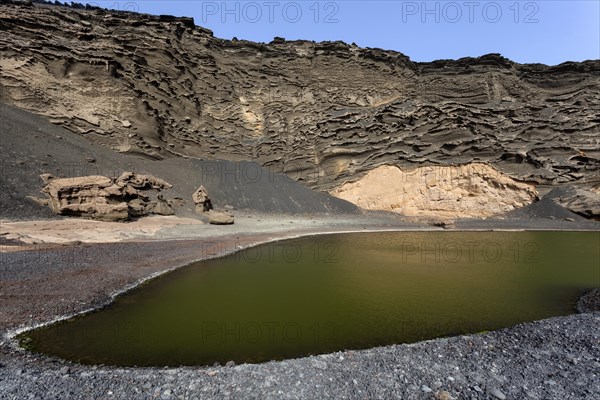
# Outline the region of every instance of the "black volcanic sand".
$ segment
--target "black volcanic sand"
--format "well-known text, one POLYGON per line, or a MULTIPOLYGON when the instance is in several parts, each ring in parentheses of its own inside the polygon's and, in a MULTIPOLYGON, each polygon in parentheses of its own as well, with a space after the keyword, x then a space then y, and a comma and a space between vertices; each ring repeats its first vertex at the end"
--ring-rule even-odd
POLYGON ((49 209, 29 200, 26 196, 45 197, 39 191, 44 185, 39 175, 47 172, 57 177, 71 177, 87 175, 97 175, 117 176, 126 171, 151 174, 161 178, 172 184, 173 188, 163 192, 166 199, 180 197, 188 203, 182 207, 176 207, 176 214, 182 216, 196 216, 191 196, 201 184, 205 186, 216 208, 230 206, 236 209, 252 210, 258 212, 293 213, 357 213, 357 206, 324 193, 312 191, 282 174, 278 174, 255 163, 246 161, 240 162, 175 158, 157 161, 133 155, 119 153, 90 141, 84 137, 52 124, 42 117, 0 103, 0 148, 2 155, 2 170, 0 177, 0 218, 9 219, 41 219, 54 218, 49 209))
POLYGON ((580 221, 585 221, 585 218, 555 203, 551 198, 547 196, 527 206, 506 213, 506 218, 526 219, 528 220, 541 218, 546 219, 563 219, 561 220, 573 219, 569 222, 580 221))

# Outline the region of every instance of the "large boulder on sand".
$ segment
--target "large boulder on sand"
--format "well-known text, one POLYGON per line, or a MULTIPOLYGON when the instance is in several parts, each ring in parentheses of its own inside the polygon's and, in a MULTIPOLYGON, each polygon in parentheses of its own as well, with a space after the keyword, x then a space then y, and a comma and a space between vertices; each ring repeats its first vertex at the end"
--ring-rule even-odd
POLYGON ((233 224, 234 222, 234 216, 228 212, 211 210, 207 213, 209 221, 210 224, 221 225, 226 225, 233 224))
POLYGON ((93 175, 80 177, 52 179, 42 190, 49 198, 49 205, 53 212, 57 214, 84 217, 107 221, 118 221, 128 219, 128 207, 126 202, 119 196, 115 197, 106 189, 113 185, 112 179, 104 176, 93 175))
POLYGON ((42 179, 47 183, 42 190, 48 197, 48 204, 54 213, 64 215, 107 221, 123 221, 133 217, 143 216, 150 212, 165 215, 170 215, 174 213, 170 204, 159 195, 159 199, 151 203, 149 197, 142 193, 141 190, 154 189, 159 190, 172 187, 169 183, 150 175, 139 175, 131 173, 125 173, 115 179, 109 177, 97 175, 68 178, 58 178, 50 179, 47 174, 42 175, 42 179))

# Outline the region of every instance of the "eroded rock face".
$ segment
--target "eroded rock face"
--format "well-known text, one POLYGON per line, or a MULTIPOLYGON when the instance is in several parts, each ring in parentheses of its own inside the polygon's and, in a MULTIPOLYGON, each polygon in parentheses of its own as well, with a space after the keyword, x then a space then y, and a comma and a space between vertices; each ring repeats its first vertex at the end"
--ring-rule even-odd
POLYGON ((586 188, 571 186, 573 187, 564 187, 555 189, 546 195, 558 204, 570 210, 587 218, 598 220, 600 220, 600 186, 588 189, 586 188))
POLYGON ((136 196, 133 192, 123 190, 124 188, 116 186, 110 178, 103 176, 85 176, 83 177, 53 179, 41 190, 49 196, 49 204, 54 213, 63 215, 84 217, 107 221, 122 221, 128 219, 128 205, 124 199, 128 196, 136 196))
POLYGON ((534 185, 515 181, 487 165, 478 163, 469 165, 434 167, 422 167, 406 169, 393 166, 382 166, 374 169, 355 182, 347 183, 331 191, 333 195, 349 201, 365 209, 392 211, 409 216, 449 218, 467 217, 483 218, 509 211, 529 204, 538 197, 534 185))
POLYGON ((136 174, 132 172, 124 172, 116 179, 115 183, 120 186, 128 185, 134 188, 144 190, 152 189, 157 190, 161 190, 168 189, 172 188, 172 185, 165 181, 152 175, 136 174))
POLYGON ((158 190, 171 187, 168 183, 149 175, 139 175, 132 173, 123 173, 119 178, 112 178, 98 175, 69 178, 57 178, 51 179, 45 174, 41 177, 48 184, 41 190, 49 197, 48 204, 55 214, 88 218, 105 221, 124 221, 132 217, 144 216, 150 213, 165 215, 170 215, 174 213, 170 204, 159 195, 158 200, 152 202, 141 190, 152 188, 158 190))
POLYGON ((600 163, 600 122, 598 118, 600 61, 569 62, 556 66, 517 64, 497 54, 473 58, 416 63, 401 53, 353 46, 341 42, 275 41, 268 44, 218 39, 188 18, 163 17, 105 10, 33 5, 0 4, 0 38, 3 97, 7 103, 48 116, 53 122, 120 151, 141 153, 154 158, 187 156, 233 160, 251 159, 315 188, 329 190, 382 165, 416 166, 425 163, 444 165, 485 162, 516 179, 552 185, 573 182, 598 183, 600 163))

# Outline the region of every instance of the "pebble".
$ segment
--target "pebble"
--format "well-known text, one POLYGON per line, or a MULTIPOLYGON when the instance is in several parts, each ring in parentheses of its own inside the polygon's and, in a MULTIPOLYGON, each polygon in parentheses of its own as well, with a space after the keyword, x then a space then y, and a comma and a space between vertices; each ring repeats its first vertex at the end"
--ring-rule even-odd
POLYGON ((422 384, 421 389, 423 392, 428 393, 432 392, 432 389, 426 385, 423 385, 422 384))
POLYGON ((488 394, 489 394, 494 397, 501 400, 505 400, 506 398, 506 396, 500 390, 495 387, 492 387, 488 389, 488 394))
POLYGON ((550 385, 556 385, 556 381, 552 380, 547 380, 543 382, 545 383, 543 384, 550 385))
POLYGON ((235 367, 235 365, 236 365, 234 361, 228 361, 225 366, 228 367, 235 367))
POLYGON ((481 393, 483 393, 483 390, 477 385, 476 384, 473 388, 476 392, 481 393))
POLYGON ((452 400, 452 397, 449 392, 445 391, 440 391, 435 393, 434 398, 437 400, 452 400))
POLYGON ((59 371, 61 375, 64 375, 69 374, 70 370, 71 369, 67 366, 63 367, 59 370, 59 371))

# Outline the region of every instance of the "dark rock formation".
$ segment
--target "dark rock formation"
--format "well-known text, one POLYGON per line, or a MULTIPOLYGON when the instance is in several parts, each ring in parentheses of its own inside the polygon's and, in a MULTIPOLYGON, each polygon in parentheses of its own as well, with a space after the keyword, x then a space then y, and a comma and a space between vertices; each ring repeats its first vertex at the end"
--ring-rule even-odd
POLYGON ((116 184, 120 186, 124 186, 128 185, 136 189, 145 190, 151 189, 158 190, 171 189, 172 185, 165 181, 152 175, 136 174, 132 172, 123 172, 116 180, 116 184))
POLYGON ((53 122, 118 150, 157 159, 183 155, 210 159, 253 160, 315 188, 330 190, 381 165, 464 164, 476 161, 488 163, 515 179, 547 184, 573 183, 591 185, 600 180, 599 116, 600 96, 598 89, 600 61, 570 62, 555 66, 517 64, 496 54, 473 58, 416 63, 398 52, 358 47, 343 43, 275 40, 269 44, 216 39, 210 31, 194 25, 192 19, 36 4, 31 7, 5 2, 0 7, 0 41, 3 102, 49 116, 53 122))
POLYGON ((556 219, 572 221, 577 221, 584 220, 584 218, 556 203, 548 196, 544 196, 542 199, 522 208, 511 211, 506 214, 506 218, 513 219, 529 220, 534 219, 556 219))
POLYGON ((546 197, 553 199, 553 201, 570 210, 587 218, 600 220, 600 186, 593 188, 585 188, 573 186, 568 186, 566 187, 556 188, 547 194, 546 197))

